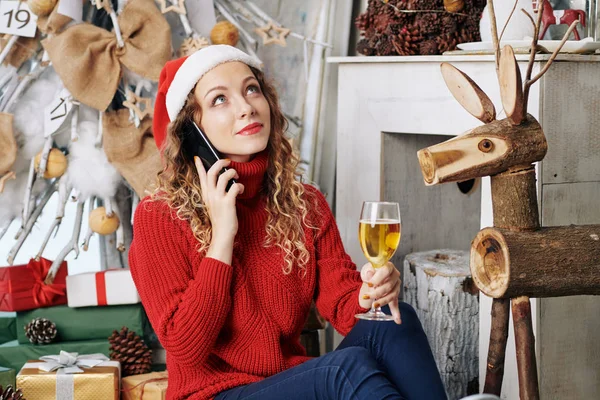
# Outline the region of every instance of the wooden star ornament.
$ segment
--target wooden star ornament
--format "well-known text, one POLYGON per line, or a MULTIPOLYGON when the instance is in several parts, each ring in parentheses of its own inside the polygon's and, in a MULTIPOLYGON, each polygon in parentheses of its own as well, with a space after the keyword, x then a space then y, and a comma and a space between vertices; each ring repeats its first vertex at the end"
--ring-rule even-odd
POLYGON ((209 43, 207 39, 203 37, 191 37, 184 39, 179 49, 179 56, 182 57, 190 55, 195 52, 205 47, 209 46, 209 43))
POLYGON ((278 44, 283 47, 287 47, 286 37, 291 33, 290 29, 285 28, 275 25, 271 20, 267 25, 260 27, 256 28, 255 31, 263 40, 263 45, 278 44))
POLYGON ((138 96, 134 92, 127 90, 126 96, 127 100, 123 102, 123 105, 134 112, 141 122, 147 115, 152 116, 151 99, 138 96), (144 108, 140 108, 141 105, 144 108))
POLYGON ((173 2, 169 0, 157 0, 160 6, 160 9, 163 14, 165 14, 172 11, 177 13, 180 14, 186 15, 185 0, 177 0, 177 3, 173 2), (171 5, 166 5, 169 4, 171 5))

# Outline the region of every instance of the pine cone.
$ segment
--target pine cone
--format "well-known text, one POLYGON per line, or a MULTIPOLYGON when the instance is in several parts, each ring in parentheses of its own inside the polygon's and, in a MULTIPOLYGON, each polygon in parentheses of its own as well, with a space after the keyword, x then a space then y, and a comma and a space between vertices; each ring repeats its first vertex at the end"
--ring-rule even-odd
POLYGON ((442 35, 435 39, 436 40, 438 47, 439 54, 443 54, 444 52, 449 51, 456 49, 457 41, 456 35, 442 35))
POLYGON ((423 13, 416 16, 415 24, 419 27, 421 34, 426 35, 434 35, 440 31, 440 21, 439 14, 435 13, 423 13))
POLYGON ((49 320, 45 318, 35 318, 24 327, 26 335, 30 342, 34 344, 48 344, 52 342, 56 338, 57 334, 57 329, 55 324, 49 320))
POLYGON ((431 39, 430 40, 426 40, 421 42, 419 45, 419 54, 422 55, 435 55, 439 54, 438 51, 438 46, 435 40, 431 39))
POLYGON ((3 390, 2 386, 0 384, 0 400, 25 400, 22 393, 20 389, 13 389, 12 385, 7 385, 5 389, 3 390))
POLYGON ((393 39, 392 43, 398 55, 413 55, 418 54, 419 48, 418 43, 422 38, 417 27, 403 27, 393 39))
POLYGON ((151 368, 151 359, 152 351, 134 331, 129 331, 128 327, 122 327, 121 332, 114 331, 109 339, 110 347, 110 358, 120 362, 123 376, 142 374, 150 372, 151 368))

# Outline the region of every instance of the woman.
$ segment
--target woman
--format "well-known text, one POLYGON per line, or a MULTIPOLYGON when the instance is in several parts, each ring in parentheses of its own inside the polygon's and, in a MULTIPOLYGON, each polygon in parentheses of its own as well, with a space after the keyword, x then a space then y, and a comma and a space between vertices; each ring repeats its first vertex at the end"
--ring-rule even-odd
POLYGON ((165 165, 158 178, 158 189, 140 203, 135 213, 134 238, 129 255, 132 274, 149 318, 166 352, 169 375, 168 399, 420 399, 441 399, 446 397, 426 337, 412 307, 398 301, 400 286, 399 272, 391 264, 375 272, 370 265, 363 266, 361 275, 345 252, 333 216, 324 197, 317 190, 296 180, 298 161, 284 135, 286 124, 275 92, 260 70, 260 61, 230 46, 215 45, 200 50, 189 57, 169 62, 162 71, 155 108, 154 135, 165 165), (336 351, 317 358, 309 358, 298 340, 313 299, 319 311, 345 338, 336 351), (193 132, 190 122, 195 122, 225 158, 206 170, 190 149, 193 132), (368 311, 374 298, 394 315, 396 323, 358 321, 353 315, 368 311), (237 181, 226 191, 229 179, 237 181))

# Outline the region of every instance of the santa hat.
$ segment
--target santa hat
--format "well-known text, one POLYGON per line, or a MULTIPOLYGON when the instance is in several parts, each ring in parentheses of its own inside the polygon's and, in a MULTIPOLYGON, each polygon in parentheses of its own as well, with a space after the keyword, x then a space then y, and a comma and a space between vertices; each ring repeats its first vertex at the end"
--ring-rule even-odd
POLYGON ((262 62, 255 57, 250 56, 237 48, 227 45, 212 45, 197 51, 189 56, 167 62, 160 73, 159 86, 154 108, 153 125, 154 140, 160 150, 166 136, 168 124, 175 119, 184 106, 189 94, 199 80, 208 72, 217 66, 226 62, 239 61, 258 69, 262 69, 262 62))

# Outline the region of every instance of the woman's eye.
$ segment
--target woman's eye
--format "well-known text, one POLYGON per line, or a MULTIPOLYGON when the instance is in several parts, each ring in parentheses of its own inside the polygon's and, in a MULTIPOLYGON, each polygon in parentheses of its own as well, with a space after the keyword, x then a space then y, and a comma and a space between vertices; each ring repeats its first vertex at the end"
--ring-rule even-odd
POLYGON ((219 95, 213 100, 212 104, 213 106, 221 104, 225 101, 225 96, 221 95, 219 95))
POLYGON ((247 91, 249 94, 258 93, 260 91, 258 87, 255 85, 250 85, 249 87, 248 85, 247 91))

